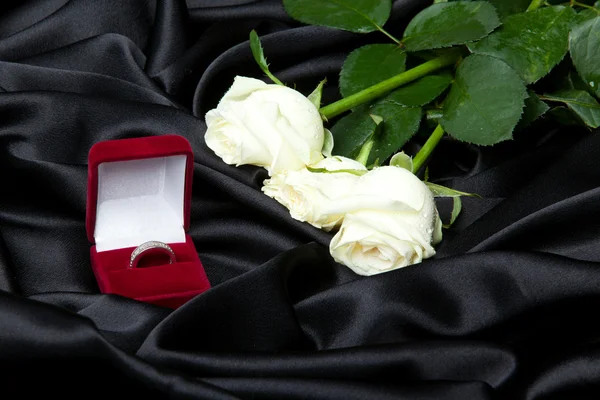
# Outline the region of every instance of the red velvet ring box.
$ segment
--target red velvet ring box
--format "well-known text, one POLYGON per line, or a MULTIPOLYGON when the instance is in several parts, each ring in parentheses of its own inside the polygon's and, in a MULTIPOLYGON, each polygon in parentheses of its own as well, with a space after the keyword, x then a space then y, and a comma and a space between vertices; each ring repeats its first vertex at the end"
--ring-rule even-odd
POLYGON ((89 152, 86 227, 89 241, 94 244, 91 248, 91 258, 92 268, 102 293, 111 293, 170 308, 176 308, 211 287, 190 235, 186 233, 189 229, 193 171, 193 155, 189 142, 178 134, 106 141, 95 144, 89 152), (169 264, 169 260, 150 254, 145 256, 137 268, 130 268, 130 255, 136 247, 147 241, 159 241, 168 244, 175 253, 176 262, 169 264))

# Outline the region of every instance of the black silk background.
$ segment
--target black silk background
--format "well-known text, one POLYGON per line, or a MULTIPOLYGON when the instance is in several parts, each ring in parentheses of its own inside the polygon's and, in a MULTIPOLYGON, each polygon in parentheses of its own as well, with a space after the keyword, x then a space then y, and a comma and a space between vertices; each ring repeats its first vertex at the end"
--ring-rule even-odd
MULTIPOLYGON (((280 1, 218 0, 44 0, 0 4, 0 343, 0 396, 7 399, 39 392, 61 398, 113 398, 290 399, 579 399, 600 397, 600 212, 600 134, 571 127, 558 129, 549 120, 516 135, 516 140, 485 149, 446 140, 439 146, 429 170, 434 181, 483 196, 464 200, 464 212, 446 236, 435 257, 419 265, 372 277, 360 277, 331 260, 326 246, 331 235, 290 219, 287 210, 259 192, 267 173, 258 167, 228 167, 204 145, 204 113, 215 106, 236 75, 263 77, 253 60, 246 40, 251 29, 258 29, 274 73, 306 94, 324 77, 329 78, 324 103, 337 99, 337 75, 347 52, 366 43, 386 41, 380 33, 363 36, 325 28, 304 26, 287 18, 280 1), (184 135, 193 145, 195 161, 191 232, 213 288, 175 311, 100 293, 91 270, 85 228, 87 153, 96 141, 168 133, 184 135)), ((396 35, 428 1, 397 0, 388 27, 396 35)), ((407 149, 415 151, 423 139, 417 138, 407 149)))

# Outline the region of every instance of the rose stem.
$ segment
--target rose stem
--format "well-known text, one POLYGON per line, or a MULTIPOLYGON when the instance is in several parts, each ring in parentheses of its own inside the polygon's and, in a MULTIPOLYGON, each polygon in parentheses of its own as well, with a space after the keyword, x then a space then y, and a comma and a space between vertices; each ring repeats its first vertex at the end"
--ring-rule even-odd
POLYGON ((526 11, 532 11, 537 9, 543 5, 545 1, 546 0, 532 0, 526 11))
POLYGON ((386 31, 381 27, 379 25, 375 25, 378 30, 389 38, 396 43, 396 44, 401 45, 401 42, 386 31))
POLYGON ((571 0, 570 2, 570 6, 572 7, 577 6, 593 10, 600 14, 600 9, 599 11, 596 7, 582 3, 580 3, 574 0, 571 0))
POLYGON ((386 93, 403 85, 411 82, 440 69, 456 63, 460 59, 460 55, 455 53, 442 56, 426 62, 386 80, 354 94, 326 106, 320 109, 321 114, 325 119, 329 119, 339 115, 357 106, 375 99, 386 93))
POLYGON ((431 154, 445 133, 443 128, 439 123, 424 145, 416 155, 413 160, 413 170, 416 174, 431 154))

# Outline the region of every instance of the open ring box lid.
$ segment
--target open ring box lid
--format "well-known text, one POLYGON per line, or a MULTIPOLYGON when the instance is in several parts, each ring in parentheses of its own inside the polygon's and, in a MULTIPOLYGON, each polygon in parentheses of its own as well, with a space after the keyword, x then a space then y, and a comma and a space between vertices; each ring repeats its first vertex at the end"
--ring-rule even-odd
POLYGON ((193 152, 186 138, 176 135, 159 136, 106 141, 95 144, 89 152, 86 224, 88 240, 94 244, 90 250, 92 267, 102 293, 112 293, 163 306, 175 308, 208 289, 210 285, 192 240, 187 233, 189 229, 193 172, 193 152), (130 255, 136 247, 148 241, 160 241, 168 244, 175 253, 177 261, 172 264, 157 264, 143 268, 129 268, 130 255))

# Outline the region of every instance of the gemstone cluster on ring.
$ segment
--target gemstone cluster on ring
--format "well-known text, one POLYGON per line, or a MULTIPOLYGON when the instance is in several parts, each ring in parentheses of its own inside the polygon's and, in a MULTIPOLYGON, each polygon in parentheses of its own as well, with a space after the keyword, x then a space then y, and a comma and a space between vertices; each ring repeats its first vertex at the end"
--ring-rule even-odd
POLYGON ((132 253, 130 259, 130 267, 134 266, 134 261, 147 250, 158 248, 162 249, 171 254, 171 263, 173 261, 175 254, 171 247, 165 243, 158 241, 150 241, 142 244, 135 249, 132 253))

